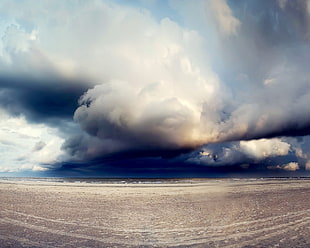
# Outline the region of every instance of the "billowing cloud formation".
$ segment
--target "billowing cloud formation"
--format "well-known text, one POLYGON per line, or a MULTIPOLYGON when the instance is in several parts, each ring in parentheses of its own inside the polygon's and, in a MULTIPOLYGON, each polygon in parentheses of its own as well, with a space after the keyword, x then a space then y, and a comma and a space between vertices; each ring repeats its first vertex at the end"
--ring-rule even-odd
MULTIPOLYGON (((293 3, 289 1, 228 1, 222 0, 196 1, 195 5, 190 1, 172 1, 160 4, 155 1, 151 4, 140 2, 125 5, 121 2, 102 1, 72 2, 45 1, 3 1, 0 5, 0 13, 4 18, 0 27, 0 107, 10 118, 23 119, 23 126, 42 125, 42 129, 59 128, 46 139, 35 141, 28 155, 35 166, 70 161, 87 161, 130 151, 143 157, 152 154, 163 157, 166 152, 195 150, 182 157, 187 161, 211 166, 253 163, 273 159, 277 164, 268 164, 290 171, 308 167, 307 141, 279 138, 310 135, 310 97, 308 65, 310 61, 309 26, 310 14, 308 1, 300 0, 293 3), (43 152, 56 151, 51 158, 43 152), (57 140, 55 147, 52 140, 57 140)), ((18 143, 15 136, 8 135, 8 139, 13 139, 18 143)))
MULTIPOLYGON (((265 54, 264 49, 260 61, 253 61, 249 59, 251 68, 239 75, 235 75, 237 83, 247 84, 247 91, 256 91, 247 95, 241 92, 237 92, 236 97, 241 99, 233 101, 226 92, 226 87, 233 87, 227 82, 219 82, 216 76, 211 73, 202 73, 204 68, 212 63, 212 58, 205 57, 203 61, 195 61, 197 54, 193 53, 189 45, 185 44, 180 36, 173 37, 173 30, 182 30, 177 26, 168 26, 170 37, 179 48, 170 53, 163 59, 160 50, 147 56, 148 64, 153 64, 151 74, 143 63, 138 66, 143 72, 144 80, 140 82, 140 73, 128 75, 123 81, 111 81, 88 91, 81 100, 82 106, 75 112, 75 117, 89 133, 96 136, 112 138, 120 137, 131 141, 136 140, 138 144, 171 146, 192 146, 221 141, 290 135, 309 134, 309 124, 307 103, 309 99, 307 72, 302 64, 297 68, 288 59, 296 60, 298 55, 293 52, 285 53, 280 57, 278 49, 291 46, 280 44, 271 51, 276 57, 271 63, 267 62, 270 55, 265 54), (262 70, 259 75, 253 75, 255 68, 262 70), (158 64, 151 63, 155 61, 162 61, 158 64), (270 65, 267 72, 266 64, 270 65), (302 96, 299 92, 303 89, 302 96)), ((236 19, 226 2, 212 3, 208 7, 218 9, 214 13, 215 22, 238 23, 226 33, 236 34, 237 27, 244 25, 244 29, 240 28, 238 38, 227 39, 220 43, 231 45, 237 39, 241 42, 245 42, 247 32, 250 26, 236 19)), ((271 50, 270 37, 261 32, 261 44, 271 50)), ((132 58, 144 57, 146 53, 143 48, 142 55, 138 52, 132 53, 132 58)), ((247 42, 241 51, 252 48, 252 42, 247 42)), ((152 36, 148 43, 156 51, 156 46, 151 42, 156 39, 152 36)), ((236 61, 238 54, 233 54, 231 49, 228 54, 236 61)), ((170 47, 163 39, 160 43, 162 47, 170 47)), ((204 46, 195 46, 202 51, 208 52, 204 46)), ((262 52, 253 49, 252 54, 262 52)), ((251 25, 260 27, 260 22, 251 25)), ((194 45, 195 37, 189 42, 194 45)), ((164 26, 162 21, 159 31, 164 26)), ((222 26, 218 32, 224 31, 222 26)), ((157 38, 159 33, 154 33, 157 38)), ((269 20, 271 26, 273 20, 269 20)), ((134 48, 128 47, 129 51, 134 48)))

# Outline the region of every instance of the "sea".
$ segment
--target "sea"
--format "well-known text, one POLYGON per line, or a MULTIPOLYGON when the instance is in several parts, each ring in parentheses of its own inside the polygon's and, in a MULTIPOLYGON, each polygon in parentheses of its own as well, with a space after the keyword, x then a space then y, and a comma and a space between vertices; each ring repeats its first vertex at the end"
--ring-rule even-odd
POLYGON ((78 183, 99 184, 168 184, 180 184, 184 183, 189 184, 210 183, 212 182, 217 183, 222 182, 237 181, 244 182, 255 181, 260 180, 258 181, 277 180, 289 180, 293 179, 306 180, 310 180, 310 177, 270 177, 248 178, 105 178, 83 177, 23 177, 0 177, 0 181, 23 182, 44 182, 67 183, 73 183, 80 184, 78 183))

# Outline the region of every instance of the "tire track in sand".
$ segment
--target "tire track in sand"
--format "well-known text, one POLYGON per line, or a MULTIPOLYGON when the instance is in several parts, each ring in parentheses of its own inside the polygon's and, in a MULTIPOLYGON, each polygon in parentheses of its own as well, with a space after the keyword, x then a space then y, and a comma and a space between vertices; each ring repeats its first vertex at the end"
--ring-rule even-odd
MULTIPOLYGON (((4 241, 8 240, 12 240, 20 242, 22 244, 30 245, 32 247, 37 247, 42 248, 42 243, 33 241, 23 237, 19 237, 12 235, 6 235, 0 234, 0 240, 4 240, 4 241)), ((47 248, 55 248, 55 246, 51 246, 47 244, 44 244, 44 247, 47 248)))
MULTIPOLYGON (((237 233, 228 235, 223 234, 216 237, 215 236, 211 237, 206 236, 195 239, 184 240, 181 245, 194 245, 207 243, 214 242, 222 242, 230 240, 234 240, 230 243, 239 242, 236 244, 226 245, 224 244, 219 247, 227 248, 238 247, 242 247, 246 245, 254 245, 258 243, 256 242, 268 239, 290 231, 290 230, 310 224, 310 217, 306 217, 304 218, 295 220, 290 222, 269 227, 261 228, 257 230, 242 232, 237 233), (249 238, 244 241, 237 241, 245 238, 249 238), (264 235, 264 233, 268 233, 268 235, 264 235), (258 235, 260 237, 254 237, 258 235)), ((267 223, 272 225, 274 223, 267 223)))
MULTIPOLYGON (((220 226, 209 226, 186 228, 153 228, 152 231, 156 233, 157 232, 163 233, 164 232, 172 232, 193 231, 201 231, 205 230, 229 228, 241 226, 246 225, 250 225, 258 223, 266 224, 266 222, 275 221, 280 220, 286 218, 294 218, 305 214, 310 213, 310 209, 303 210, 294 212, 289 212, 285 214, 275 216, 267 217, 255 220, 237 222, 220 226)), ((71 222, 63 220, 52 219, 24 213, 19 212, 10 210, 0 210, 0 213, 9 213, 18 215, 39 220, 66 225, 70 225, 82 227, 90 227, 90 225, 81 223, 71 222)), ((133 229, 113 228, 100 226, 92 226, 93 229, 107 230, 125 232, 145 232, 145 228, 141 229, 137 228, 133 229)))
MULTIPOLYGON (((5 217, 1 219, 0 218, 0 223, 7 224, 15 225, 36 231, 40 232, 44 232, 56 235, 65 236, 78 239, 95 241, 104 243, 108 243, 115 244, 116 242, 109 237, 105 238, 101 238, 82 234, 79 234, 67 232, 61 230, 50 228, 44 227, 46 226, 41 226, 32 224, 28 224, 20 221, 5 217)), ((125 243, 125 245, 132 245, 129 243, 125 243)))
MULTIPOLYGON (((170 229, 169 232, 167 228, 163 233, 159 230, 152 230, 151 235, 161 236, 164 232, 166 239, 162 237, 157 237, 156 244, 168 246, 185 245, 189 246, 213 242, 216 243, 233 240, 231 243, 235 243, 239 240, 238 244, 226 245, 224 244, 220 247, 241 247, 247 245, 252 245, 256 243, 276 236, 287 232, 298 227, 301 227, 310 223, 310 217, 304 217, 304 215, 310 212, 310 210, 302 210, 304 211, 290 212, 286 214, 273 217, 269 217, 257 220, 240 222, 227 225, 208 227, 184 228, 170 229), (248 225, 252 225, 250 229, 255 229, 236 233, 228 234, 223 230, 228 228, 244 228, 248 225), (208 233, 200 235, 202 233, 192 232, 198 230, 206 230, 208 233), (282 222, 286 222, 281 224, 274 225, 273 221, 278 219, 282 222), (211 230, 221 230, 221 233, 215 233, 211 230), (291 218, 299 218, 296 220, 286 221, 291 218), (178 237, 175 237, 174 232, 178 233, 178 237), (171 236, 167 240, 167 235, 171 236), (260 228, 263 224, 265 227, 260 228), (299 217, 303 215, 303 219, 299 217)), ((58 235, 67 236, 80 239, 89 240, 106 243, 116 243, 121 241, 111 237, 101 238, 84 234, 70 233, 60 230, 38 225, 28 224, 11 218, 5 217, 0 222, 29 228, 36 231, 45 232, 58 235)), ((41 217, 29 215, 8 210, 3 212, 9 212, 26 216, 33 218, 43 219, 46 221, 55 222, 68 225, 68 222, 57 220, 49 219, 41 217)), ((125 245, 140 245, 145 243, 137 241, 127 242, 127 244, 123 239, 120 244, 125 245)), ((147 230, 137 229, 131 231, 132 233, 137 232, 147 235, 147 230)), ((126 230, 120 229, 115 230, 106 228, 110 231, 117 231, 124 234, 126 230)), ((75 223, 71 223, 69 225, 78 225, 75 223)), ((235 229, 229 230, 234 233, 235 229)))

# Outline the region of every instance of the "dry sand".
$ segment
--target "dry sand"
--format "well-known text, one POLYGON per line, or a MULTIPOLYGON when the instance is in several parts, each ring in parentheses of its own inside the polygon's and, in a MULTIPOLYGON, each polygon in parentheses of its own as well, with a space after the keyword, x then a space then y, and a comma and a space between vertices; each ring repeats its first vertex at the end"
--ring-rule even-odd
POLYGON ((144 184, 140 185, 132 184, 93 184, 16 182, 0 181, 0 247, 139 247, 310 247, 310 180, 259 180, 255 181, 247 180, 236 181, 228 180, 207 180, 194 183, 164 184, 144 184))

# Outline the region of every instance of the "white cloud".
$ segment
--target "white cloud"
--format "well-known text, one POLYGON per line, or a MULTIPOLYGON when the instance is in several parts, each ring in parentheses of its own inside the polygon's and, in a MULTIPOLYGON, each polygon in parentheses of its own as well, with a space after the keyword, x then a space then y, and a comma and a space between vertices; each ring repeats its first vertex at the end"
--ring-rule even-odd
POLYGON ((269 85, 275 83, 275 79, 271 78, 268 78, 264 80, 263 83, 265 85, 269 85))
POLYGON ((237 34, 238 29, 241 24, 241 22, 233 15, 232 11, 226 1, 227 0, 210 0, 206 2, 206 8, 210 8, 212 13, 214 16, 218 26, 221 31, 224 35, 233 35, 237 34))
POLYGON ((291 162, 282 166, 283 169, 289 171, 294 171, 299 170, 299 166, 298 163, 294 162, 291 162))
POLYGON ((285 142, 280 139, 276 138, 272 139, 265 139, 246 141, 240 141, 240 150, 251 157, 258 159, 263 159, 268 157, 283 156, 288 154, 290 150, 290 144, 285 142))
POLYGON ((0 172, 14 172, 26 170, 42 171, 55 163, 60 162, 65 156, 61 150, 61 146, 64 141, 63 138, 59 137, 56 130, 42 124, 30 124, 22 117, 13 117, 8 115, 7 113, 0 109, 0 155, 1 157, 0 172), (45 146, 41 146, 41 149, 32 149, 37 146, 38 142, 47 144, 45 146))
POLYGON ((279 165, 273 166, 269 166, 266 168, 273 170, 279 170, 292 171, 296 171, 300 169, 299 164, 296 162, 290 162, 290 163, 279 165))

